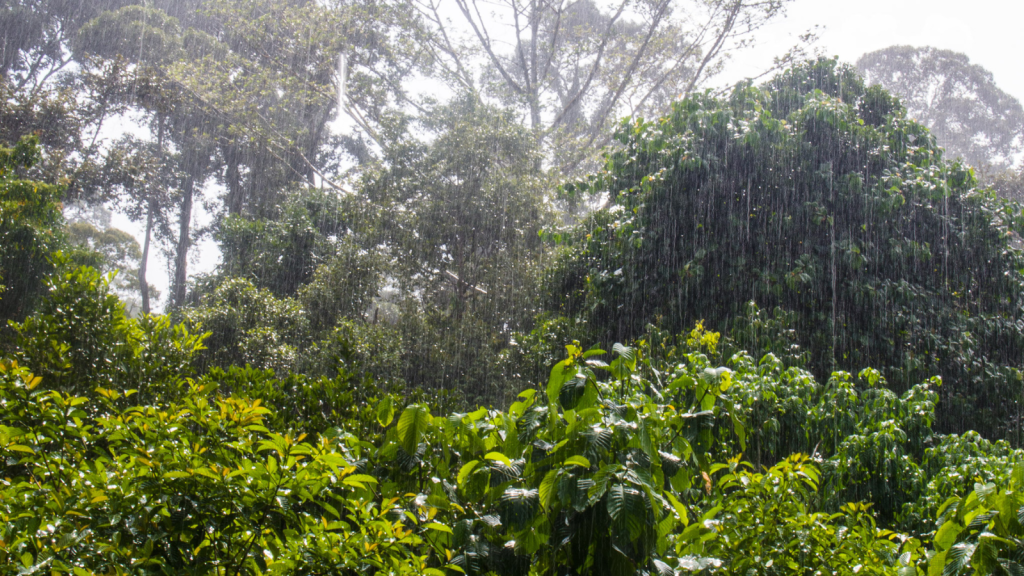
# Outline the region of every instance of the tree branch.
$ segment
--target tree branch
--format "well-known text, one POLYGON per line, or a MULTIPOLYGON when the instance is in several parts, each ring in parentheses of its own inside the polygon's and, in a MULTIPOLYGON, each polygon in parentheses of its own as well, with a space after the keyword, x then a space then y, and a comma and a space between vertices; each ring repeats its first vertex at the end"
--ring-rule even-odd
POLYGON ((586 80, 581 88, 573 95, 553 121, 550 126, 545 132, 545 136, 558 126, 572 107, 577 103, 584 93, 588 91, 591 84, 597 72, 600 67, 604 52, 608 42, 611 37, 614 25, 622 14, 627 4, 625 0, 620 5, 618 10, 610 20, 598 49, 597 55, 586 80))
POLYGON ((455 0, 466 19, 470 24, 489 57, 491 61, 508 84, 516 94, 525 95, 525 91, 511 76, 502 64, 492 48, 489 35, 487 33, 474 0, 473 5, 481 22, 479 28, 471 13, 466 0, 455 0))

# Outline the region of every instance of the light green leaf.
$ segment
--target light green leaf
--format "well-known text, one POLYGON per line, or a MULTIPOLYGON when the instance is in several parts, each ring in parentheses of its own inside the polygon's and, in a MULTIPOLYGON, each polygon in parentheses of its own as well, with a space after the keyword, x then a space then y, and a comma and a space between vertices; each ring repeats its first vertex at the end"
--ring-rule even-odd
POLYGON ((468 476, 473 472, 480 462, 478 460, 474 460, 469 462, 462 466, 457 476, 457 483, 459 486, 463 486, 468 476))
POLYGON ((573 378, 575 375, 574 365, 572 359, 567 359, 555 364, 551 371, 548 385, 546 390, 550 405, 556 405, 564 383, 573 378))
POLYGON ((578 466, 589 469, 591 465, 589 460, 582 456, 577 455, 569 457, 565 460, 564 465, 568 466, 573 465, 578 466))
POLYGON ((397 427, 398 436, 401 446, 407 454, 414 455, 423 435, 430 425, 432 418, 427 407, 423 405, 417 404, 408 406, 403 412, 399 420, 397 427))
POLYGON ((379 424, 383 427, 390 425, 393 420, 396 411, 394 405, 393 400, 391 396, 387 396, 377 405, 376 417, 379 424))
POLYGON ((500 462, 506 466, 511 468, 512 464, 510 459, 502 453, 498 452, 488 452, 484 457, 485 459, 500 462))
POLYGON ((445 525, 435 522, 431 522, 424 525, 426 529, 438 531, 445 532, 449 534, 453 534, 452 529, 445 525))
POLYGON ((936 533, 934 540, 936 547, 941 550, 946 550, 954 543, 962 528, 960 524, 954 520, 949 520, 942 525, 936 533))
POLYGON ((351 480, 362 483, 378 484, 378 480, 374 477, 366 474, 354 474, 346 477, 345 476, 345 480, 351 480))
POLYGON ((557 470, 552 469, 547 472, 539 487, 539 491, 540 503, 544 509, 550 509, 555 491, 554 489, 558 476, 557 470))

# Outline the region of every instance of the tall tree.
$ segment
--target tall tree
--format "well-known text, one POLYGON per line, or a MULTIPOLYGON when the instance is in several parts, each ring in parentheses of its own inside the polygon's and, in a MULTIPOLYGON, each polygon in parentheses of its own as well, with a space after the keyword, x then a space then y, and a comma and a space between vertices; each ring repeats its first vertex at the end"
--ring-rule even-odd
POLYGON ((23 320, 43 291, 43 278, 55 268, 51 260, 53 253, 64 245, 63 220, 60 210, 60 202, 63 192, 60 186, 26 179, 24 173, 42 158, 36 137, 26 137, 10 148, 0 146, 0 323, 0 332, 6 332, 8 320, 23 320))
POLYGON ((1024 150, 1024 109, 1019 101, 999 88, 990 72, 980 65, 972 64, 966 54, 929 47, 893 46, 861 56, 856 65, 868 84, 879 84, 899 98, 910 116, 925 125, 948 152, 963 158, 974 167, 985 172, 998 172, 1009 167, 1024 150))
POLYGON ((701 95, 676 103, 671 114, 657 121, 623 123, 617 135, 622 147, 607 156, 608 170, 582 186, 609 194, 613 202, 575 230, 570 250, 552 275, 551 304, 568 316, 583 319, 602 343, 640 337, 650 322, 674 333, 702 318, 721 329, 745 313, 748 303, 792 313, 800 344, 820 374, 867 365, 881 369, 891 385, 901 390, 939 373, 944 377, 938 427, 951 432, 973 428, 996 437, 1016 428, 1012 409, 1021 390, 1024 338, 1024 253, 1012 243, 1024 229, 1020 209, 976 190, 976 182, 967 166, 946 160, 925 127, 906 118, 898 102, 877 85, 866 90, 853 69, 822 60, 789 71, 760 88, 739 88, 724 100, 701 95))
POLYGON ((400 2, 316 2, 305 0, 216 0, 201 3, 198 10, 181 10, 178 4, 162 2, 149 6, 132 5, 103 13, 83 27, 74 45, 86 67, 125 61, 131 64, 127 94, 130 105, 147 113, 154 134, 163 130, 168 146, 176 151, 162 155, 180 176, 175 192, 179 227, 175 238, 172 305, 182 305, 186 295, 189 246, 195 241, 191 223, 193 208, 210 176, 224 183, 223 210, 229 214, 267 215, 274 212, 283 192, 294 182, 335 185, 327 173, 333 157, 326 125, 337 112, 334 78, 338 54, 346 54, 351 64, 345 110, 358 119, 364 131, 376 139, 395 109, 395 93, 407 74, 423 60, 411 39, 417 30, 400 2))
POLYGON ((460 45, 459 27, 443 16, 440 0, 418 0, 417 5, 436 32, 429 46, 451 80, 460 87, 492 95, 505 104, 515 106, 526 117, 538 143, 551 146, 553 165, 569 173, 593 156, 594 149, 608 142, 611 127, 620 116, 653 115, 663 110, 670 101, 693 90, 718 71, 730 51, 749 44, 755 31, 782 12, 787 0, 719 0, 695 1, 651 0, 620 0, 602 5, 592 0, 502 0, 498 2, 455 0, 459 20, 469 31, 469 41, 460 45), (477 78, 476 55, 484 62, 483 73, 477 78))
POLYGON ((539 152, 531 132, 516 121, 513 113, 483 104, 475 95, 468 95, 432 110, 419 126, 432 137, 428 142, 410 142, 387 158, 387 165, 365 177, 362 192, 381 213, 377 236, 392 250, 396 264, 393 279, 401 293, 407 313, 403 328, 411 358, 406 379, 410 384, 457 389, 472 394, 485 394, 485 386, 497 384, 503 376, 495 371, 494 355, 508 344, 514 331, 528 329, 537 308, 537 279, 543 252, 538 230, 549 221, 543 172, 535 167, 539 152))

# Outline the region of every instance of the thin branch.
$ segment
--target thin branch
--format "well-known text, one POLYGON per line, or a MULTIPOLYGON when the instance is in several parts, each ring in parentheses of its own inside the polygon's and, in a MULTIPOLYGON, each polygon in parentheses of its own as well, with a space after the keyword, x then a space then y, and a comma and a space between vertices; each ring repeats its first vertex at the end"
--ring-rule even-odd
MULTIPOLYGON (((472 77, 465 68, 459 55, 447 33, 447 29, 444 25, 439 14, 438 9, 439 3, 429 2, 428 6, 430 11, 433 16, 432 20, 440 32, 443 42, 442 50, 454 61, 457 72, 455 76, 466 88, 472 90, 472 77)), ((415 3, 422 6, 425 3, 420 0, 416 0, 415 3)))
MULTIPOLYGON (((492 48, 489 35, 483 25, 482 18, 479 28, 470 11, 466 0, 455 0, 466 19, 470 24, 492 62, 515 93, 522 95, 526 94, 524 90, 511 76, 502 64, 492 48)), ((473 4, 479 18, 479 11, 476 7, 475 0, 473 4)))
POLYGON ((690 93, 693 89, 707 65, 717 54, 721 49, 729 35, 734 25, 741 8, 743 7, 742 0, 736 0, 731 11, 724 24, 720 33, 713 44, 711 49, 708 50, 700 65, 688 84, 684 93, 690 93))
POLYGON ((594 119, 595 126, 603 126, 604 121, 611 112, 632 78, 641 60, 645 54, 651 39, 660 25, 662 19, 668 11, 669 4, 669 0, 663 0, 659 10, 652 21, 647 34, 641 46, 637 51, 612 98, 606 104, 602 110, 594 119))
MULTIPOLYGON (((516 55, 518 56, 522 70, 528 96, 531 100, 535 100, 537 95, 535 92, 537 87, 533 85, 531 77, 532 68, 527 64, 523 48, 523 43, 521 35, 521 28, 519 20, 520 12, 518 5, 518 0, 511 0, 511 4, 513 11, 514 28, 516 40, 516 55)), ((531 102, 531 108, 535 105, 531 102)))
POLYGON ((539 86, 548 76, 557 46, 558 38, 561 28, 562 17, 564 8, 559 1, 559 8, 555 12, 556 18, 551 40, 550 47, 543 71, 540 75, 538 81, 539 86))
POLYGON ((600 67, 604 51, 611 36, 614 25, 622 14, 628 2, 623 1, 618 10, 610 21, 600 44, 598 48, 598 52, 589 74, 583 86, 573 95, 553 121, 550 126, 545 132, 545 136, 558 126, 571 109, 588 90, 597 72, 600 67))

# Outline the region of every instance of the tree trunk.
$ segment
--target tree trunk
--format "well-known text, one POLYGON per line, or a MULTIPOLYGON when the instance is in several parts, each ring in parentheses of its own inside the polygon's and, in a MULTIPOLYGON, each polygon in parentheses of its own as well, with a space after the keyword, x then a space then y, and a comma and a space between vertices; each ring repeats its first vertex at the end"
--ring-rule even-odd
POLYGON ((244 203, 244 191, 242 187, 239 166, 239 151, 233 146, 227 146, 224 151, 225 158, 227 163, 225 175, 226 185, 228 189, 227 205, 229 215, 236 215, 241 213, 244 203))
POLYGON ((174 285, 172 295, 172 305, 176 308, 182 307, 185 303, 187 275, 187 260, 190 241, 190 223, 192 214, 194 185, 194 176, 188 175, 185 180, 183 188, 183 198, 180 217, 179 239, 176 252, 174 285))
POLYGON ((153 200, 149 201, 146 227, 142 254, 138 272, 139 287, 141 296, 142 312, 147 315, 151 313, 149 287, 146 276, 149 251, 154 218, 154 211, 153 200))

